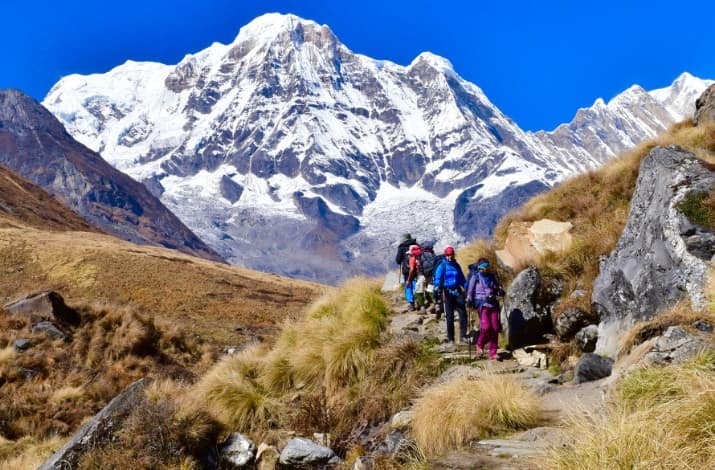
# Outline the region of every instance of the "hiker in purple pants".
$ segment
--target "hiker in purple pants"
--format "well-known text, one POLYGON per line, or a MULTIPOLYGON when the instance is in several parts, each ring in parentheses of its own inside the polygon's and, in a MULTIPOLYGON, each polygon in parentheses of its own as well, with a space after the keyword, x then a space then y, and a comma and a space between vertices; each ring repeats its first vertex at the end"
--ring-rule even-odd
POLYGON ((498 334, 501 329, 499 317, 499 303, 496 296, 503 296, 504 293, 494 274, 487 271, 490 266, 489 261, 482 257, 477 263, 477 272, 470 279, 467 292, 467 298, 468 304, 472 305, 479 313, 480 317, 480 333, 477 342, 478 352, 483 354, 485 344, 489 344, 489 359, 496 359, 498 343, 498 334))

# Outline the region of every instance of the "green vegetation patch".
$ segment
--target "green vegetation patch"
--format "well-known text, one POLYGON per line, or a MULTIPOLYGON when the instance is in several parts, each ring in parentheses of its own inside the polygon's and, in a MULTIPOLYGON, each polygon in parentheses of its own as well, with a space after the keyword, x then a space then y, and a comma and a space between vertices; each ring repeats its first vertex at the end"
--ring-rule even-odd
POLYGON ((676 205, 676 208, 682 212, 692 223, 715 230, 715 191, 709 193, 704 191, 688 193, 681 202, 676 205))

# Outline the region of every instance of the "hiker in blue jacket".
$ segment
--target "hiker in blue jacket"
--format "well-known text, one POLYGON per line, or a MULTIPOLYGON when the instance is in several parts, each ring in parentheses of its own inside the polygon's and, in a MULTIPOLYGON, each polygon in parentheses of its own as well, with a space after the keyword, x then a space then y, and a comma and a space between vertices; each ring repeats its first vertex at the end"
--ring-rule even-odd
POLYGON ((447 339, 450 343, 454 343, 455 339, 454 330, 454 311, 455 309, 459 312, 460 334, 460 341, 464 343, 468 343, 467 332, 467 316, 465 302, 465 288, 466 280, 461 267, 457 262, 455 258, 455 252, 453 247, 447 246, 444 251, 445 258, 435 270, 433 281, 436 294, 441 296, 443 300, 447 324, 447 339))

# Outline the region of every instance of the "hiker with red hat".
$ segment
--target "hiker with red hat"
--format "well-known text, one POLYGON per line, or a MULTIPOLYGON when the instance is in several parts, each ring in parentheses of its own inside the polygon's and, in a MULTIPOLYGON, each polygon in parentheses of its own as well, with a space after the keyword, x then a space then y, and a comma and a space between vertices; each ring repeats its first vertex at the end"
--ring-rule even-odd
POLYGON ((410 245, 408 263, 409 268, 405 283, 407 293, 407 286, 409 286, 410 298, 406 299, 408 303, 408 311, 415 311, 415 295, 416 283, 419 273, 419 261, 421 253, 420 245, 410 245))
POLYGON ((455 259, 455 251, 453 247, 447 246, 444 250, 445 259, 438 266, 435 271, 433 281, 437 295, 441 295, 443 301, 447 324, 447 340, 453 345, 455 340, 454 323, 454 310, 457 310, 459 314, 460 332, 460 341, 464 343, 469 343, 467 336, 467 316, 465 300, 465 288, 466 280, 461 267, 455 259))
POLYGON ((402 276, 401 281, 404 282, 404 295, 408 306, 408 310, 415 310, 414 299, 414 289, 415 285, 414 278, 409 282, 407 282, 410 273, 411 247, 417 245, 417 241, 408 233, 403 235, 402 240, 398 246, 395 260, 398 266, 400 266, 400 272, 402 276))

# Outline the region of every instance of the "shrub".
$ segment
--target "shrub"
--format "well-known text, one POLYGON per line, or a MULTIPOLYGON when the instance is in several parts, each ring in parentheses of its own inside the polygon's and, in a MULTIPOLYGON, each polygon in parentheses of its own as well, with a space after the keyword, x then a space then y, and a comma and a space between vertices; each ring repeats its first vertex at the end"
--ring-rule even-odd
POLYGON ((414 409, 415 415, 411 425, 413 435, 422 450, 429 455, 438 455, 449 450, 458 449, 468 444, 471 440, 489 437, 505 432, 528 428, 538 423, 541 418, 538 398, 515 379, 511 377, 487 374, 475 380, 460 378, 429 389, 416 403, 414 409))

